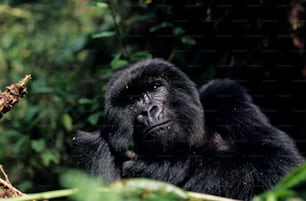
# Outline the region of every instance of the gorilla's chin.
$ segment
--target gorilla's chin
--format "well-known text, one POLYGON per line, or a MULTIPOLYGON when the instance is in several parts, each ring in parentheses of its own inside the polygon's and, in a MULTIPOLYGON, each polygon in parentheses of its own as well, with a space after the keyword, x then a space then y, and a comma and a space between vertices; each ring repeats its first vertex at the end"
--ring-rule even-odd
POLYGON ((139 133, 135 133, 135 137, 138 139, 135 139, 135 152, 140 153, 144 156, 157 157, 162 157, 170 155, 172 156, 177 155, 183 151, 187 152, 188 145, 187 141, 182 134, 177 131, 178 126, 174 122, 170 121, 166 121, 156 125, 155 125, 146 130, 146 132, 139 133), (159 140, 163 137, 163 141, 159 140))

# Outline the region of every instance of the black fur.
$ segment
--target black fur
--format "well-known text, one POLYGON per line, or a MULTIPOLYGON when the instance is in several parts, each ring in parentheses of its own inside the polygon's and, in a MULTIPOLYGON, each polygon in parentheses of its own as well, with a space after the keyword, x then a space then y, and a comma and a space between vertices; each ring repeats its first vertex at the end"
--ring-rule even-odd
POLYGON ((145 177, 165 181, 193 191, 246 200, 259 193, 272 187, 289 171, 303 160, 289 136, 271 125, 266 117, 252 101, 244 88, 232 80, 218 80, 212 81, 202 87, 199 92, 187 76, 171 64, 159 59, 148 59, 130 66, 114 75, 110 81, 107 88, 105 105, 107 124, 101 132, 92 134, 81 132, 77 135, 76 141, 80 162, 89 173, 96 175, 102 175, 110 182, 119 178, 145 177), (136 123, 137 116, 141 115, 139 102, 148 83, 156 79, 160 80, 164 88, 157 95, 153 92, 148 92, 148 96, 157 97, 159 106, 163 109, 156 119, 172 119, 168 127, 161 126, 149 133, 141 132, 141 127, 136 123))

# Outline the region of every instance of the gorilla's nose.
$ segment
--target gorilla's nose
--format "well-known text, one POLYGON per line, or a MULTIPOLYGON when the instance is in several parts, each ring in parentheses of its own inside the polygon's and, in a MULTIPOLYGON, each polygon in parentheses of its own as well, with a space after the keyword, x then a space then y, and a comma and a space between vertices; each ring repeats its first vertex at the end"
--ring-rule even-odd
POLYGON ((137 122, 143 124, 147 126, 158 121, 160 115, 162 111, 162 107, 157 104, 153 104, 155 105, 151 105, 145 108, 138 114, 136 118, 137 122))

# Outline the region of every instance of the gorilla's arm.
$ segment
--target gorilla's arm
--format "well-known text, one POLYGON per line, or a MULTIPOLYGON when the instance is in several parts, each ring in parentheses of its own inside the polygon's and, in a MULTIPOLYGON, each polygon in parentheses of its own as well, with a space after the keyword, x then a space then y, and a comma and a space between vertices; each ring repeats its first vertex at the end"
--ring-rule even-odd
POLYGON ((188 172, 192 171, 191 161, 188 156, 181 156, 181 158, 169 157, 163 157, 159 156, 161 157, 156 157, 148 159, 149 158, 138 158, 134 160, 128 161, 123 165, 122 172, 122 178, 129 178, 140 177, 138 176, 159 180, 164 181, 180 186, 182 186, 188 178, 188 172))
POLYGON ((200 90, 200 97, 204 110, 206 133, 210 146, 211 155, 206 155, 209 160, 202 160, 204 171, 198 168, 194 170, 195 174, 200 174, 197 178, 186 183, 185 188, 187 189, 202 181, 206 181, 208 185, 198 191, 206 191, 215 194, 222 192, 224 196, 238 198, 246 200, 255 195, 273 186, 295 166, 301 163, 304 159, 299 153, 292 139, 285 133, 271 125, 267 118, 253 102, 246 89, 234 81, 226 79, 227 80, 214 80, 203 86, 200 90))
POLYGON ((111 153, 109 146, 105 140, 101 135, 100 132, 89 133, 89 132, 78 131, 76 137, 74 141, 76 154, 78 157, 77 161, 79 166, 86 170, 90 174, 95 175, 103 175, 103 177, 107 182, 111 182, 119 178, 119 174, 117 169, 115 167, 114 158, 111 153))
POLYGON ((200 90, 200 98, 204 108, 205 115, 207 135, 209 135, 216 144, 217 148, 236 153, 248 155, 258 155, 262 154, 266 156, 270 155, 275 157, 280 156, 291 166, 299 163, 303 160, 298 151, 292 139, 282 131, 272 126, 267 118, 253 102, 251 98, 246 91, 246 89, 234 81, 226 79, 224 80, 214 80, 203 86, 200 90))

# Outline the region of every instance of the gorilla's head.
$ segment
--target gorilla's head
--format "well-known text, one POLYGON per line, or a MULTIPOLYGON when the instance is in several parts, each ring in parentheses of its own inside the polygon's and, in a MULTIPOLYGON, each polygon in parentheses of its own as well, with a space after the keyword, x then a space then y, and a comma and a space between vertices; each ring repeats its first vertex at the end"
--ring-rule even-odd
POLYGON ((130 150, 144 154, 173 154, 188 150, 199 145, 198 142, 203 142, 204 124, 204 113, 200 101, 198 92, 194 84, 186 75, 173 65, 161 59, 148 59, 129 66, 115 74, 108 84, 105 103, 106 118, 110 127, 109 140, 111 145, 116 152, 122 152, 130 150))

